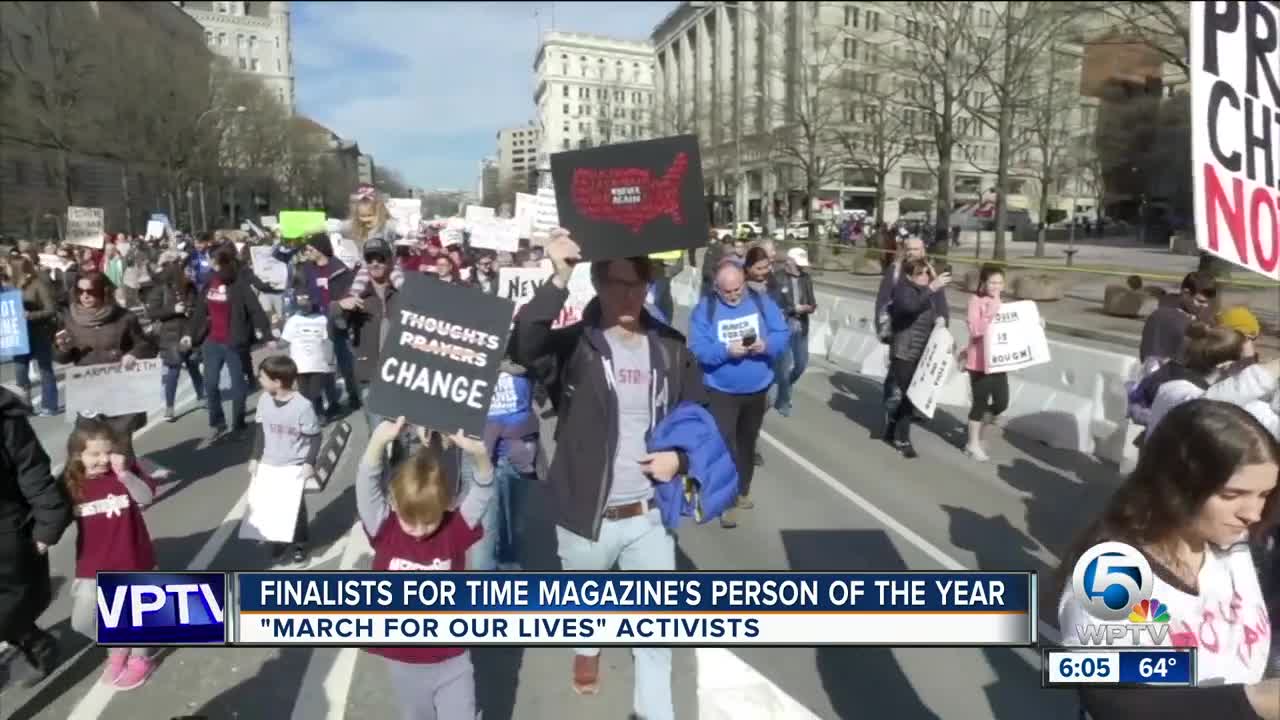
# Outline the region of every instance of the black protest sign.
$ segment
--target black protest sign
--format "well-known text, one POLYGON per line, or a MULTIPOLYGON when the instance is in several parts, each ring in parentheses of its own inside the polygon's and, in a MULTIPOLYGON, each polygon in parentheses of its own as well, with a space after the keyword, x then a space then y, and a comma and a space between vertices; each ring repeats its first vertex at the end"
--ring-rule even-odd
POLYGON ((685 135, 553 154, 550 159, 560 222, 581 248, 583 260, 597 260, 648 255, 655 252, 705 246, 708 228, 699 150, 696 136, 685 135))
POLYGON ((447 433, 462 429, 473 438, 481 436, 510 330, 513 302, 462 286, 443 282, 421 273, 407 274, 398 297, 370 391, 369 404, 371 413, 390 418, 404 416, 412 424, 447 433))

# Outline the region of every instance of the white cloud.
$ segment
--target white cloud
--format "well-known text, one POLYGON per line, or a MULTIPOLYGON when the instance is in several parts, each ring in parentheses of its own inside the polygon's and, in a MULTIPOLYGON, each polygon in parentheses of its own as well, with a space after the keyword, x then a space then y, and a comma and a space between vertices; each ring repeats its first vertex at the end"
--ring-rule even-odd
POLYGON ((674 2, 600 3, 515 3, 505 2, 359 3, 297 3, 294 12, 294 47, 300 110, 343 136, 355 140, 380 163, 398 167, 413 182, 429 186, 472 186, 482 157, 494 153, 496 132, 501 128, 521 125, 533 119, 533 64, 539 41, 539 28, 550 31, 553 9, 556 30, 594 33, 629 39, 646 39, 656 24, 675 6, 674 2))

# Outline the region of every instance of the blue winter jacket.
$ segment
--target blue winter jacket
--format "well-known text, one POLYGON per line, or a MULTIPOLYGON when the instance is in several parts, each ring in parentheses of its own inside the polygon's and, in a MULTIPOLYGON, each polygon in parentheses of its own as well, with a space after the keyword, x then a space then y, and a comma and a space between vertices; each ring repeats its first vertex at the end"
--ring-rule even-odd
POLYGON ((675 450, 684 452, 688 458, 688 472, 667 483, 655 483, 655 497, 664 525, 675 530, 683 518, 690 517, 700 524, 716 519, 733 505, 738 494, 739 478, 735 464, 713 418, 705 408, 695 403, 684 402, 668 413, 649 434, 648 452, 675 450))

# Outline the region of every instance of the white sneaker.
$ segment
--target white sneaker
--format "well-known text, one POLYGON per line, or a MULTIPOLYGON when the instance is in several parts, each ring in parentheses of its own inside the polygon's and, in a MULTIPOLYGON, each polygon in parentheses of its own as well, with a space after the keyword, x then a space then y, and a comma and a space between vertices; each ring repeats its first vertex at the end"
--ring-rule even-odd
POLYGON ((978 462, 986 462, 990 460, 989 456, 985 452, 980 446, 967 445, 964 450, 965 455, 978 462))

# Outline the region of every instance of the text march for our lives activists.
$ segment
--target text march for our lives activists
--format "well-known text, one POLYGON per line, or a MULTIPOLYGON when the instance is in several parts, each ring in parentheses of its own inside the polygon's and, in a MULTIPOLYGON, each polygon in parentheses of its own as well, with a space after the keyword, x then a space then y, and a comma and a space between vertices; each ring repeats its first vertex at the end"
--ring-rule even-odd
POLYGON ((460 429, 473 438, 481 436, 509 337, 513 304, 508 300, 490 296, 470 288, 441 282, 417 273, 406 275, 368 399, 371 411, 386 418, 404 417, 413 424, 449 433, 460 429))
POLYGON ((413 646, 482 645, 569 646, 588 640, 595 645, 818 646, 822 645, 1029 646, 1035 643, 1034 578, 1030 573, 936 572, 876 573, 716 572, 543 573, 397 572, 110 573, 100 576, 99 642, 106 645, 225 644, 272 646, 413 646))

